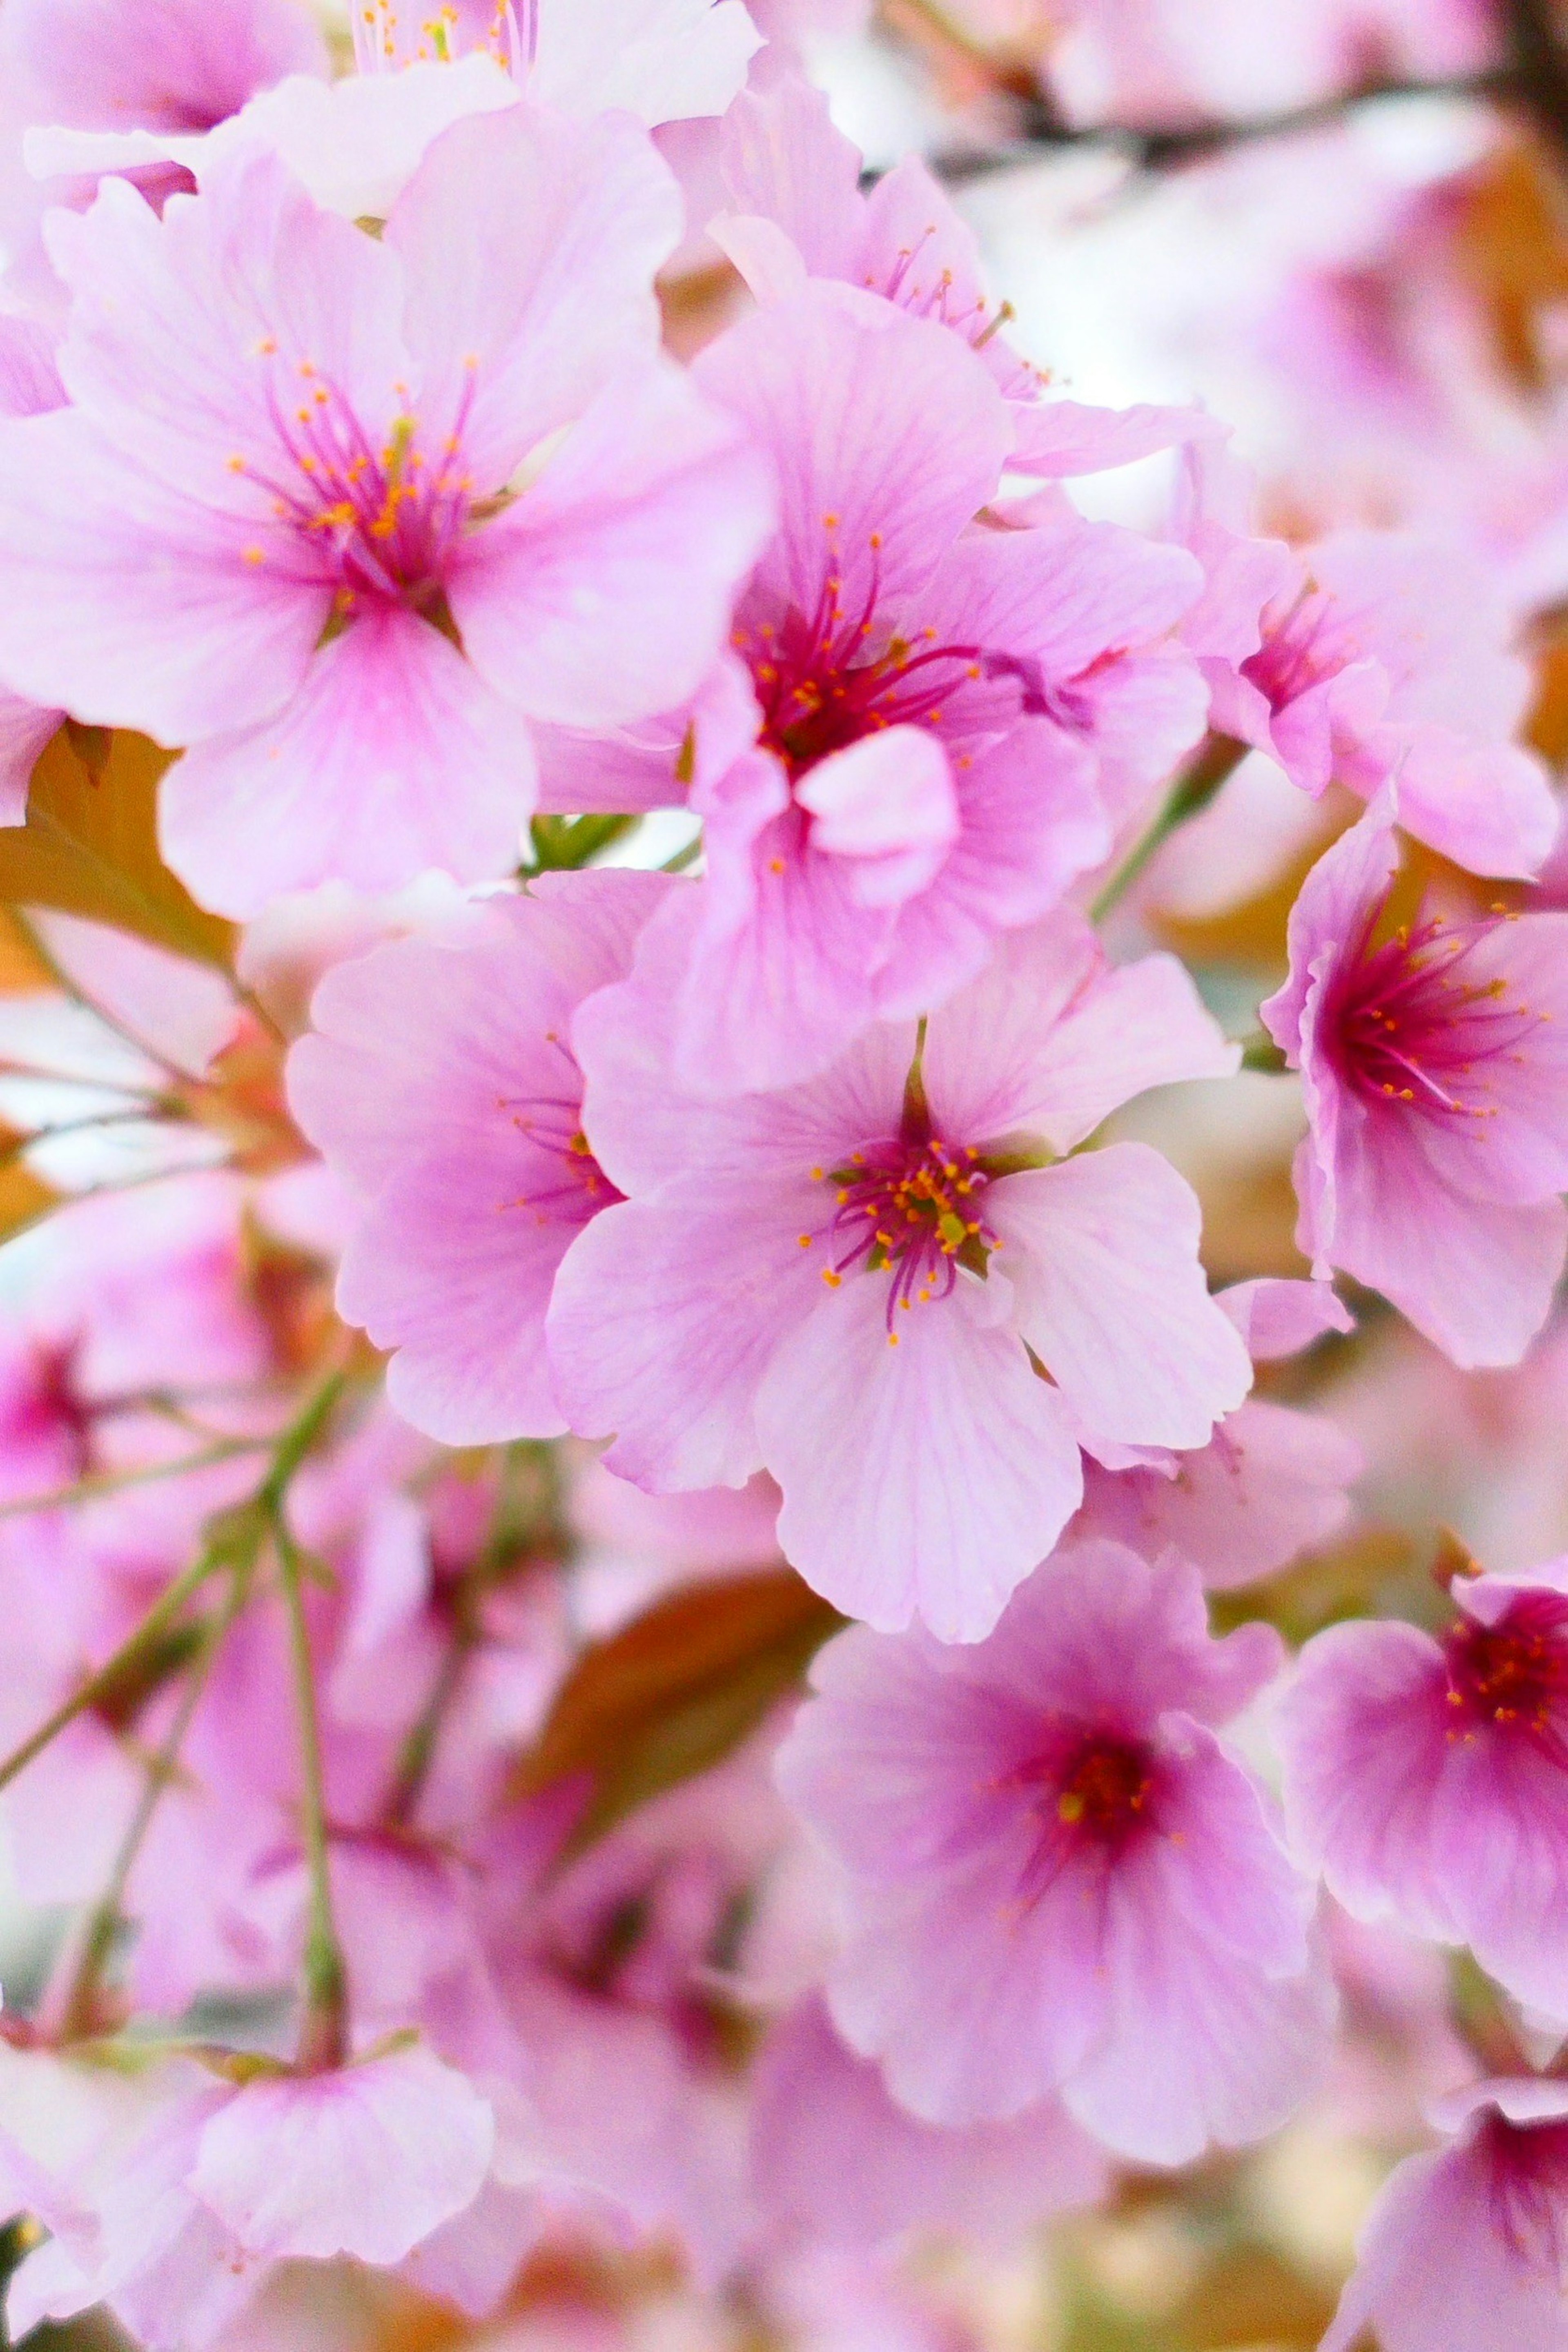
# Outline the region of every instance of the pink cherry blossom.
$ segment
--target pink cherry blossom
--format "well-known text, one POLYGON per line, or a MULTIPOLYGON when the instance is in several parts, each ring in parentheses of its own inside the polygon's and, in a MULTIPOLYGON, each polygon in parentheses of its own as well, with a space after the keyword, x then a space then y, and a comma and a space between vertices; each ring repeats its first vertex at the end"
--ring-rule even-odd
POLYGON ((1408 2158, 1397 2168, 1375 2205, 1361 2240, 1358 2266, 1344 2292, 1321 2352, 1352 2352, 1372 2328, 1384 2352, 1471 2352, 1494 2345, 1520 2352, 1562 2352, 1568 2344, 1568 2086, 1549 2077, 1489 2080, 1437 2104, 1431 2121, 1452 2137, 1447 2148, 1408 2158))
POLYGON ((1309 874, 1289 919, 1290 978, 1259 1014, 1302 1078, 1310 1130, 1295 1161, 1301 1244, 1321 1275, 1339 1265, 1386 1297, 1460 1365, 1516 1362, 1545 1319, 1563 1263, 1568 1221, 1559 1196, 1568 1186, 1568 1096, 1563 1076, 1568 1047, 1568 920, 1557 913, 1449 922, 1434 912, 1384 938, 1385 910, 1399 860, 1392 799, 1384 795, 1309 874))
POLYGON ((820 1996, 813 1994, 778 2026, 758 2061, 752 2128, 752 2166, 763 2219, 773 2230, 812 2244, 873 2249, 917 2235, 954 2235, 1000 2248, 1026 2238, 1049 2214, 1099 2202, 1110 2182, 1106 2158, 1051 2098, 1006 2121, 946 2127, 923 2121, 892 2101, 877 2065, 850 2051, 837 2032, 820 1996))
POLYGON ((1202 685, 1169 633, 1199 584, 1184 554, 1058 506, 1026 529, 975 516, 994 496, 1013 435, 1008 405, 963 339, 850 288, 818 284, 731 330, 700 357, 696 378, 771 453, 782 485, 783 525, 738 601, 730 656, 696 700, 611 741, 552 738, 545 783, 553 805, 646 807, 679 798, 683 779, 705 826, 707 895, 681 991, 679 1062, 684 1083, 710 1090, 790 1083, 819 1069, 869 1021, 924 1011, 976 971, 992 937, 1042 915, 1110 845, 1106 806, 1162 778, 1201 730, 1202 685))
POLYGON ((580 1433, 616 1432, 607 1465, 655 1491, 740 1483, 765 1465, 784 1490, 778 1538, 785 1554, 826 1597, 888 1631, 921 1618, 946 1639, 974 1640, 991 1629, 1009 1592, 1052 1543, 1081 1497, 1078 1433, 1128 1444, 1197 1447, 1247 1389, 1251 1366, 1235 1328, 1208 1296, 1196 1255, 1198 1204, 1167 1162, 1141 1143, 1075 1153, 1111 1108, 1154 1083, 1229 1071, 1235 1059, 1175 964, 1160 956, 1111 971, 1082 919, 1064 913, 1005 942, 984 976, 931 1017, 917 1070, 914 1024, 875 1029, 815 1085, 719 1105, 683 1096, 674 1076, 668 940, 649 926, 631 981, 595 997, 577 1017, 576 1049, 588 1077, 584 1122, 601 1167, 626 1198, 587 1226, 561 1268, 546 1329, 561 1397, 580 1433))
POLYGON ((990 1640, 967 1651, 854 1628, 818 1658, 810 1702, 779 1755, 779 1782, 842 1868, 847 1941, 828 1986, 836 2021, 852 2046, 880 2060, 893 2095, 918 2115, 954 2126, 1017 2116, 1050 2092, 1106 2145, 1142 2161, 1173 2164, 1273 2130, 1309 2089, 1323 2053, 1331 2005, 1309 1938, 1310 1889, 1286 1859, 1259 1790, 1215 1734, 1276 1673, 1282 1654, 1271 1631, 1255 1623, 1211 1643, 1196 1573, 1171 1556, 1153 1567, 1114 1544, 1066 1547, 1016 1593, 990 1640))
POLYGON ((390 942, 331 971, 314 998, 315 1034, 293 1048, 288 1085, 296 1118, 363 1202, 340 1274, 339 1307, 394 1354, 387 1392, 399 1410, 427 1433, 456 1443, 560 1434, 564 1426, 543 1347, 543 1321, 558 1265, 588 1220, 617 1197, 582 1135, 582 1078, 570 1045, 573 1013, 584 996, 625 976, 639 930, 668 886, 657 877, 619 873, 542 879, 526 898, 491 899, 468 908, 441 936, 390 942))
POLYGON ((1202 409, 1143 405, 1118 412, 1042 396, 1048 378, 1016 352, 1001 331, 1013 311, 985 295, 978 242, 923 163, 909 156, 880 178, 868 196, 860 193, 861 152, 833 123, 825 94, 792 75, 763 92, 742 91, 724 116, 721 163, 733 209, 712 219, 708 229, 762 302, 788 301, 813 278, 840 280, 876 293, 909 314, 942 324, 979 352, 1013 410, 1016 444, 1009 460, 1011 470, 1056 478, 1110 469, 1215 430, 1202 409))
POLYGON ((641 131, 616 116, 582 130, 528 106, 449 130, 400 201, 380 243, 318 210, 274 158, 239 159, 158 219, 121 182, 108 181, 89 215, 55 223, 52 251, 76 299, 59 363, 76 405, 0 434, 0 550, 13 587, 0 619, 0 673, 35 698, 193 747, 165 782, 160 820, 165 854, 207 903, 238 914, 330 876, 389 889, 433 863, 470 879, 507 869, 534 793, 529 717, 576 723, 628 721, 700 676, 721 628, 728 589, 754 551, 766 510, 757 460, 656 356, 651 271, 679 229, 677 193, 641 131), (531 451, 539 472, 520 495, 507 486, 531 451), (472 207, 476 187, 489 208, 493 250, 472 207), (670 547, 680 548, 681 595, 670 596, 670 547))
POLYGON ((1391 777, 1397 779, 1404 827, 1460 865, 1485 875, 1530 876, 1541 866, 1556 839, 1559 814, 1540 761, 1510 740, 1523 719, 1532 688, 1529 666, 1508 649, 1509 615, 1458 546, 1399 533, 1343 530, 1299 554, 1248 535, 1247 478, 1216 438, 1195 443, 1188 457, 1182 535, 1209 573, 1208 590, 1183 627, 1212 688, 1214 727, 1274 755, 1298 785, 1318 797, 1336 780, 1368 800, 1391 777))
POLYGON ((397 2260, 474 2199, 483 2183, 495 2126, 489 2107, 462 2078, 418 2044, 374 2055, 329 2074, 301 2076, 265 2072, 237 2088, 178 2060, 152 2086, 151 2113, 139 2135, 128 2132, 123 2116, 77 2154, 59 2186, 83 2219, 33 2254, 13 2280, 7 2303, 12 2326, 25 2331, 41 2318, 70 2316, 101 2299, 155 2352, 180 2343, 205 2344, 255 2290, 268 2263, 285 2257, 328 2257, 343 2252, 382 2264, 397 2260))
POLYGON ((1455 1579, 1456 1614, 1437 1636, 1397 1621, 1334 1626, 1310 1643, 1281 1710, 1279 1731, 1292 1832, 1346 1908, 1363 1918, 1393 1917, 1420 1936, 1469 1945, 1481 1963, 1521 2000, 1555 2016, 1568 2015, 1568 1560, 1514 1574, 1455 1579))

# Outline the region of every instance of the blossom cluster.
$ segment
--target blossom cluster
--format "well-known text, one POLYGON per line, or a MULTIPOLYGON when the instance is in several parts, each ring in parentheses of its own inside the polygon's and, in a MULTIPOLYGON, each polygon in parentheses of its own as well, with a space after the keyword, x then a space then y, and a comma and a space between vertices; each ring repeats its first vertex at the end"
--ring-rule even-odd
MULTIPOLYGON (((920 2248, 1018 2249, 1048 2220, 1204 2194, 1363 2101, 1389 2159, 1350 2276, 1289 2341, 1406 2352, 1568 2348, 1568 1517, 1542 1501, 1464 1542, 1431 1507, 1474 1399, 1506 1397, 1479 1482, 1562 1479, 1568 1174, 1568 908, 1550 718, 1563 509, 1518 456, 1512 541, 1479 490, 1356 502, 1350 390, 1332 400, 1342 497, 1308 492, 1205 397, 1069 397, 938 170, 850 139, 844 58, 889 62, 900 13, 783 0, 360 0, 334 25, 293 0, 3 0, 0 63, 0 1818, 6 1856, 0 2179, 10 2337, 102 2307, 147 2352, 279 2341, 289 2296, 363 2277, 445 2340, 563 2300, 628 2333, 641 2277, 784 2345, 955 2342, 920 2248), (1295 1154, 1262 1246, 1215 1164, 1261 1118, 1295 1154), (1426 1544, 1390 1552, 1373 1497, 1405 1477, 1426 1544)), ((1483 6, 1292 0, 1252 64, 1203 9, 1076 4, 1025 79, 1056 138, 1106 121, 1175 140, 1216 113, 1319 107, 1376 41, 1404 74, 1495 78, 1502 33, 1483 6)), ((972 148, 1017 94, 1031 13, 973 1, 903 29, 972 148)), ((1449 446, 1425 410, 1403 443, 1407 486, 1449 446)), ((1297 330, 1350 379, 1345 319, 1297 330)))

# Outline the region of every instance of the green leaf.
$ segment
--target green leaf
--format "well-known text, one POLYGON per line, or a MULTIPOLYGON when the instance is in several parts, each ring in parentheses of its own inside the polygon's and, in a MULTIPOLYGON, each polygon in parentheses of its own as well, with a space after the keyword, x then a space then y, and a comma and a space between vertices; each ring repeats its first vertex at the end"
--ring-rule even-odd
POLYGON ((721 1761, 758 1726, 776 1701, 798 1684, 816 1650, 845 1621, 792 1570, 783 1568, 693 1585, 665 1597, 633 1622, 584 1654, 562 1689, 539 1740, 517 1769, 512 1793, 525 1796, 583 1775, 592 1783, 588 1804, 574 1831, 569 1851, 577 1854, 644 1802, 721 1761))
POLYGON ((25 825, 0 829, 0 899, 15 906, 42 906, 126 930, 185 957, 229 970, 235 943, 234 927, 201 908, 162 861, 156 842, 157 785, 173 757, 142 735, 79 728, 68 721, 47 746, 33 773, 25 825))

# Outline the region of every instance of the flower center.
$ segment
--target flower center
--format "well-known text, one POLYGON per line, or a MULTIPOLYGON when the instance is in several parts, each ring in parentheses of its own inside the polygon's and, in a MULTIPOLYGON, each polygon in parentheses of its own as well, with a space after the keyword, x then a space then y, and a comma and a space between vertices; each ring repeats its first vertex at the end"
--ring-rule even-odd
POLYGON ((1497 2229, 1519 2263, 1568 2292, 1568 2248, 1564 2235, 1568 2204, 1568 2122, 1514 2125, 1495 2112, 1487 2117, 1482 2141, 1489 2165, 1490 2199, 1497 2229))
POLYGON ((1451 927, 1434 916, 1375 947, 1364 942, 1332 1009, 1331 1048, 1344 1077, 1365 1100, 1403 1102, 1435 1118, 1481 1121, 1498 1115, 1490 1095, 1488 1066, 1510 1061, 1541 1020, 1520 1000, 1511 998, 1503 978, 1478 975, 1473 960, 1478 947, 1500 928, 1496 919, 1451 927))
POLYGON ((1066 1868, 1083 1862, 1114 1863, 1134 1840, 1157 1829, 1158 1774, 1152 1753, 1144 1743, 1102 1729, 1082 1732, 1059 1724, 1045 1740, 1040 1752, 1010 1770, 997 1785, 1003 1790, 1027 1790, 1035 1833, 1019 1874, 1016 1896, 1026 1913, 1040 1901, 1066 1868))
MULTIPOLYGON (((497 1107, 510 1113, 513 1125, 525 1139, 534 1158, 535 1176, 528 1190, 503 1205, 531 1210, 538 1224, 584 1225, 601 1210, 624 1197, 601 1170, 581 1123, 582 1103, 580 1087, 573 1094, 544 1094, 500 1099, 497 1107)), ((546 1041, 565 1058, 575 1080, 577 1066, 560 1040, 552 1034, 546 1041)))
POLYGON ((835 535, 837 518, 826 516, 827 558, 816 605, 809 614, 792 603, 782 614, 753 597, 743 603, 731 642, 750 668, 763 719, 758 742, 782 761, 793 782, 834 752, 890 727, 909 724, 959 734, 1002 728, 1022 714, 1053 710, 1037 665, 973 644, 938 643, 935 630, 900 628, 879 618, 881 539, 872 535, 870 574, 857 610, 846 607, 846 583, 835 535), (1006 682, 1005 709, 952 712, 954 698, 987 682, 1006 682))
POLYGON ((1121 1844, 1141 1823, 1154 1785, 1147 1751, 1136 1744, 1097 1738, 1083 1748, 1062 1786, 1055 1807, 1059 1822, 1103 1843, 1121 1844))
MULTIPOLYGON (((960 291, 952 268, 922 268, 921 256, 937 233, 935 223, 929 225, 912 244, 900 247, 894 264, 879 281, 868 272, 864 283, 913 317, 931 320, 963 336, 975 351, 984 351, 1016 314, 1007 300, 993 306, 978 292, 960 291)), ((1029 362, 1020 358, 1001 387, 1009 397, 1035 397, 1047 378, 1029 362)))
POLYGON ((821 1234, 802 1234, 804 1247, 825 1236, 832 1257, 823 1277, 834 1288, 851 1269, 890 1274, 886 1310, 889 1337, 896 1344, 895 1311, 951 1295, 960 1265, 983 1277, 998 1238, 981 1214, 980 1201, 991 1180, 973 1148, 951 1146, 933 1134, 883 1139, 860 1148, 839 1168, 812 1172, 837 1192, 834 1214, 821 1234))
POLYGON ((405 8, 397 0, 353 0, 353 26, 356 64, 361 73, 395 70, 416 62, 448 61, 477 50, 490 56, 520 82, 525 79, 537 49, 537 0, 468 0, 461 6, 450 0, 432 8, 427 0, 405 8))
POLYGON ((1448 1630, 1443 1643, 1448 1680, 1447 1703, 1468 1727, 1492 1725, 1501 1729, 1515 1728, 1546 1748, 1555 1760, 1568 1767, 1568 1746, 1563 1732, 1568 1718, 1568 1597, 1537 1592, 1520 1595, 1497 1624, 1489 1627, 1462 1617, 1448 1630))
POLYGON ((1308 585, 1285 608, 1272 607, 1265 617, 1262 642, 1257 653, 1241 663, 1241 673, 1266 698, 1276 713, 1345 667, 1355 656, 1344 646, 1342 632, 1333 625, 1334 601, 1321 590, 1308 585))
MULTIPOLYGON (((400 385, 401 412, 379 446, 369 437, 347 396, 307 358, 287 371, 274 364, 267 399, 282 460, 275 469, 259 467, 240 455, 228 459, 230 470, 255 482, 270 496, 274 518, 292 525, 294 543, 306 566, 304 577, 336 587, 338 617, 347 620, 366 596, 424 608, 438 600, 444 571, 469 518, 473 478, 462 463, 462 436, 472 404, 476 363, 471 361, 454 426, 434 456, 421 443, 419 424, 400 385)), ((246 550, 246 561, 258 567, 276 561, 259 545, 246 550)), ((258 356, 273 362, 277 351, 270 339, 258 356)))

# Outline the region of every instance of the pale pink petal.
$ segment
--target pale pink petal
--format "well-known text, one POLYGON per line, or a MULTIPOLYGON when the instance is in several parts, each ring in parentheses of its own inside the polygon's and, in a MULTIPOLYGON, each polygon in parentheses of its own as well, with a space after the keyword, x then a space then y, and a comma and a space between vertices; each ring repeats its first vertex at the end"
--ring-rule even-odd
POLYGON ((1481 2347, 1508 2347, 1510 2352, 1564 2352, 1568 2333, 1559 2277, 1521 2260, 1500 2225, 1489 2166, 1472 2144, 1409 2158, 1398 2167, 1373 2211, 1360 2243, 1358 2263, 1321 2352, 1354 2352, 1372 2326, 1385 2352, 1480 2352, 1481 2347))
POLYGON ((657 350, 659 321, 652 278, 681 235, 680 201, 673 179, 645 136, 622 115, 580 124, 526 103, 455 124, 434 143, 387 220, 384 242, 404 262, 410 286, 405 329, 421 373, 420 405, 460 423, 464 461, 486 487, 505 482, 535 443, 580 415, 606 381, 657 350), (477 207, 473 192, 482 185, 487 201, 477 207))
POLYGON ((859 151, 833 124, 826 95, 794 74, 764 96, 748 89, 738 97, 724 118, 721 139, 721 169, 737 215, 762 216, 743 225, 772 227, 795 249, 798 274, 848 278, 852 274, 862 210, 859 151))
POLYGON ((842 861, 852 895, 868 908, 900 905, 923 890, 941 868, 959 832, 960 817, 946 753, 930 732, 912 727, 894 727, 870 736, 815 765, 795 789, 794 801, 812 817, 810 842, 816 854, 842 861))
POLYGON ((678 370, 663 364, 646 366, 606 388, 571 431, 537 481, 457 551, 447 580, 450 600, 468 656, 499 692, 538 718, 568 727, 616 727, 662 712, 697 689, 720 646, 732 591, 764 537, 772 514, 766 468, 731 424, 698 398, 678 370))
POLYGON ((201 198, 172 197, 161 219, 124 180, 109 177, 85 216, 60 211, 49 218, 50 256, 74 297, 58 366, 73 400, 105 436, 171 489, 249 520, 258 532, 273 513, 268 481, 280 467, 277 403, 308 396, 317 377, 352 403, 378 441, 396 413, 395 385, 409 371, 399 328, 403 278, 394 256, 347 223, 320 210, 276 157, 253 155, 218 171, 201 198))
POLYGON ((0 425, 0 538, 8 591, 0 603, 0 677, 40 703, 63 706, 89 723, 134 726, 172 745, 257 722, 278 709, 302 677, 331 607, 331 589, 270 572, 262 560, 265 537, 240 514, 221 514, 158 484, 115 452, 77 411, 62 411, 0 425))
POLYGON ((817 1214, 818 1201, 805 1169, 791 1185, 778 1179, 770 1197, 742 1180, 698 1177, 675 1181, 653 1202, 630 1201, 604 1212, 580 1234, 558 1273, 546 1331, 558 1387, 571 1426, 581 1434, 616 1437, 604 1458, 611 1468, 654 1491, 742 1484, 763 1465, 752 1416, 757 1390, 779 1340, 821 1296, 817 1271, 797 1239, 817 1214))
POLYGON ((1482 1964, 1517 2000, 1546 2016, 1568 2016, 1568 1778, 1556 1756, 1526 1738, 1515 1743, 1500 1727, 1455 1745, 1432 1798, 1431 1861, 1461 1937, 1482 1964))
POLYGON ((1082 1494, 1078 1452, 1058 1402, 1034 1373, 1014 1333, 987 1320, 967 1285, 945 1301, 916 1306, 889 1328, 887 1279, 853 1275, 778 1347, 757 1393, 756 1420, 763 1457, 784 1491, 778 1538, 787 1559, 837 1607, 881 1630, 900 1631, 918 1617, 943 1641, 976 1641, 991 1630, 1009 1594, 1053 1544, 1082 1494))
POLYGON ((1000 1180, 986 1193, 986 1217, 1002 1237, 1001 1269, 1014 1286, 1016 1326, 1089 1428, 1123 1443, 1187 1446, 1205 1444, 1215 1420, 1239 1404, 1251 1384, 1251 1362, 1233 1326, 1209 1296, 1197 1254, 1202 1213, 1189 1187, 1162 1158, 1146 1146, 1129 1143, 1000 1180))
POLYGON ((694 371, 703 391, 735 413, 779 467, 782 534, 764 557, 759 574, 779 603, 814 611, 831 550, 836 555, 847 612, 873 596, 884 610, 927 593, 946 550, 994 488, 1012 438, 1008 413, 982 362, 951 332, 847 288, 816 284, 801 299, 748 319, 708 348, 694 371))
POLYGON ((1296 1356, 1329 1331, 1345 1335, 1355 1328, 1355 1318, 1327 1282, 1261 1277, 1233 1285, 1216 1296, 1216 1301, 1235 1324, 1256 1363, 1296 1356))
POLYGON ((1561 815, 1549 778, 1535 756, 1514 744, 1484 742, 1445 727, 1426 724, 1382 730, 1390 739, 1385 763, 1398 780, 1400 821, 1406 831, 1468 870, 1483 876, 1525 877, 1534 875, 1549 856, 1560 831, 1561 815))
POLYGON ((468 881, 501 877, 515 866, 533 795, 532 755, 526 724, 434 626, 403 606, 374 604, 313 656, 300 691, 274 720, 243 734, 217 736, 187 752, 163 782, 161 807, 161 839, 170 864, 205 904, 235 917, 253 917, 275 896, 340 878, 366 892, 393 891, 432 866, 468 881))
POLYGON ((611 109, 625 110, 647 125, 721 114, 744 84, 746 65, 763 39, 739 0, 598 0, 594 9, 548 6, 540 10, 538 39, 530 87, 542 100, 568 112, 592 117, 611 109))
POLYGON ((1350 1519, 1352 1507, 1346 1489, 1364 1467, 1362 1449, 1327 1419, 1250 1397, 1219 1424, 1207 1446, 1181 1454, 1169 1475, 1150 1467, 1113 1472, 1086 1465, 1086 1496, 1081 1526, 1116 1538, 1152 1558, 1171 1546, 1198 1568, 1209 1590, 1227 1590, 1272 1573, 1329 1541, 1350 1519))
POLYGON ((249 2252, 259 2255, 329 2258, 343 2252, 373 2263, 392 2263, 473 2200, 484 2182, 495 2137, 491 2109, 460 2075, 418 2044, 312 2078, 256 2080, 236 2094, 205 2126, 189 2180, 193 2190, 249 2252))
POLYGON ((1057 478, 1089 475, 1139 461, 1160 451, 1215 436, 1220 429, 1204 408, 1138 404, 1125 409, 1100 408, 1064 399, 1044 399, 1018 412, 1018 445, 1011 462, 1014 471, 1057 478))
POLYGON ((1057 1152, 1069 1152, 1087 1139, 1110 1113, 1155 1086, 1233 1076, 1240 1065, 1240 1048, 1226 1042, 1184 965, 1172 956, 1153 955, 1103 973, 1047 1034, 1035 1062, 1036 1102, 1020 1114, 1019 1123, 1040 1130, 1057 1152))

